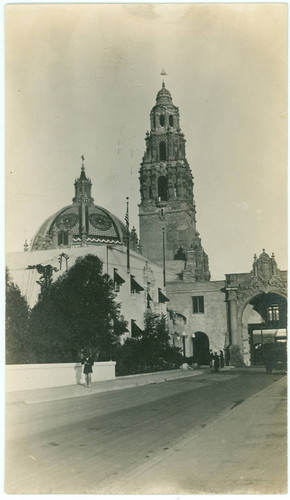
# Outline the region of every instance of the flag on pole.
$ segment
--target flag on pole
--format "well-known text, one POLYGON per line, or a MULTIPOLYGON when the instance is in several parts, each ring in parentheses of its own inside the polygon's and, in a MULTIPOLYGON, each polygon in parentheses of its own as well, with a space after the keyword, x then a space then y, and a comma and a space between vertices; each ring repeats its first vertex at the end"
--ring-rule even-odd
POLYGON ((127 256, 127 273, 130 273, 130 239, 129 220, 129 197, 127 197, 126 200, 126 213, 125 218, 126 226, 126 230, 127 256))

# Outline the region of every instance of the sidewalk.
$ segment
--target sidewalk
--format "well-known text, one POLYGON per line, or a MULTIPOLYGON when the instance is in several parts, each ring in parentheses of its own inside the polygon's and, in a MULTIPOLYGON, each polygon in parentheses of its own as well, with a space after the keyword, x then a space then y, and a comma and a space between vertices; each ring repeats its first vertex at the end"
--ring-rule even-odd
POLYGON ((118 377, 112 380, 97 382, 92 382, 90 389, 83 385, 76 385, 51 388, 12 392, 6 394, 6 405, 18 403, 31 404, 61 400, 70 398, 81 397, 104 392, 129 388, 150 384, 160 383, 181 378, 197 376, 210 371, 209 367, 202 367, 201 369, 185 370, 174 370, 147 374, 124 376, 126 377, 118 377))
POLYGON ((204 427, 190 432, 171 448, 163 451, 157 456, 125 477, 115 479, 110 485, 106 484, 98 493, 115 494, 163 494, 188 494, 282 494, 287 492, 287 376, 279 380, 232 409, 227 410, 204 427))

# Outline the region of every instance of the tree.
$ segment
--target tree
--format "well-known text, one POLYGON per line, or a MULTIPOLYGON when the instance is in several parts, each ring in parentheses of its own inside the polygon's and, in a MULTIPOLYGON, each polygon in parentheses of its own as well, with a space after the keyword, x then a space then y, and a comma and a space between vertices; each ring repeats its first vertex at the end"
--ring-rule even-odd
POLYGON ((82 352, 89 352, 98 360, 110 360, 113 348, 119 340, 119 335, 126 330, 126 322, 120 314, 120 304, 115 303, 114 283, 107 274, 102 275, 103 267, 102 261, 96 256, 90 254, 84 257, 77 258, 75 265, 62 275, 49 287, 45 291, 31 313, 29 332, 31 362, 75 362, 82 352))
POLYGON ((21 293, 19 288, 10 278, 8 269, 6 269, 6 364, 18 364, 27 362, 25 351, 26 351, 27 334, 29 317, 29 309, 28 304, 25 298, 21 293))
POLYGON ((165 315, 160 315, 148 310, 144 317, 144 329, 142 335, 138 338, 127 339, 123 345, 118 348, 116 359, 116 370, 118 375, 126 375, 136 373, 146 373, 174 369, 179 368, 183 361, 183 358, 179 348, 172 346, 170 342, 170 335, 165 315))

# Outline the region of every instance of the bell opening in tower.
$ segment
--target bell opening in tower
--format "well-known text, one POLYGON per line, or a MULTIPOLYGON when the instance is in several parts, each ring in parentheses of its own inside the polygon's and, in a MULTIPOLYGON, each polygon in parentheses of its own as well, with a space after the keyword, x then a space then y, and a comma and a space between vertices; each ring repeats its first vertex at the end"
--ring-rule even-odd
POLYGON ((165 124, 165 116, 164 115, 160 115, 160 120, 159 118, 160 123, 160 127, 161 125, 163 127, 165 124))

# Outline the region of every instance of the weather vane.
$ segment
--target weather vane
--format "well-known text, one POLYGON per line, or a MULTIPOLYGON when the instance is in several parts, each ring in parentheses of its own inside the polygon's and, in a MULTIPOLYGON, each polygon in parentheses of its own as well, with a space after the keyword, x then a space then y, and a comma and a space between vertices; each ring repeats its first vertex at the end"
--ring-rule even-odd
MULTIPOLYGON (((165 75, 166 77, 167 75, 166 71, 162 68, 162 70, 160 74, 162 74, 160 75, 164 77, 165 75)), ((162 83, 163 82, 164 85, 164 79, 163 77, 162 83)))
POLYGON ((81 156, 82 164, 82 169, 84 169, 84 159, 85 161, 84 155, 81 156))

